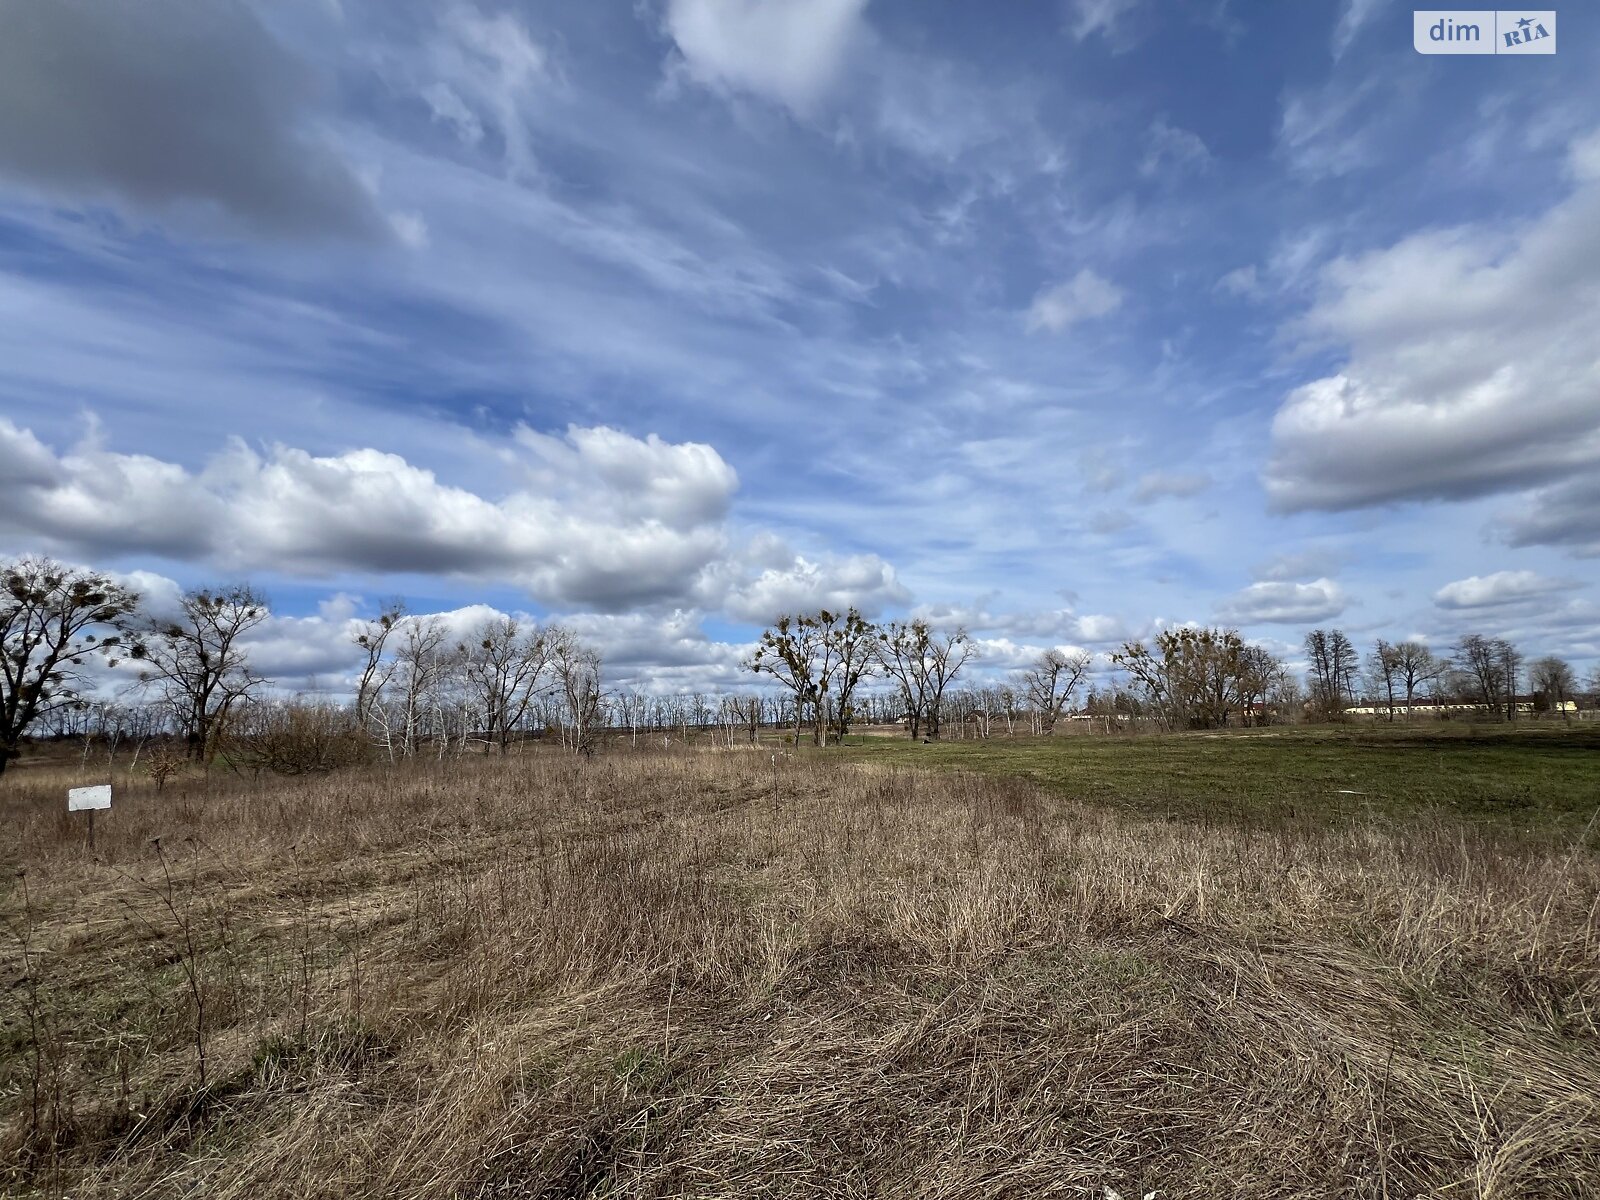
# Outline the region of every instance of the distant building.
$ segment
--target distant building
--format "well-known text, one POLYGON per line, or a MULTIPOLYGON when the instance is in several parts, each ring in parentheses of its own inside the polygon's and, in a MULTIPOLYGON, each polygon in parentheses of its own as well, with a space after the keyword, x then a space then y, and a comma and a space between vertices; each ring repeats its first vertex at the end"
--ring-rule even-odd
MULTIPOLYGON (((1461 702, 1433 703, 1415 702, 1409 705, 1403 700, 1397 700, 1391 708, 1396 715, 1446 716, 1503 711, 1503 706, 1492 706, 1474 702, 1461 702)), ((1387 717, 1392 710, 1388 703, 1345 707, 1344 714, 1351 716, 1387 717)), ((1551 705, 1547 711, 1564 715, 1577 713, 1580 709, 1576 701, 1566 700, 1551 705)), ((1519 714, 1532 714, 1536 711, 1534 698, 1519 698, 1514 706, 1519 714)))

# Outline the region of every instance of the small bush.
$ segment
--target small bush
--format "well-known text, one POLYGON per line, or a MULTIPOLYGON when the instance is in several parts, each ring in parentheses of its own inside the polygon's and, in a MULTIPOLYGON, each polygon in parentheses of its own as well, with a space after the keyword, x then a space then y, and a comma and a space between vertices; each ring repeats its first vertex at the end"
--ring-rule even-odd
POLYGON ((284 775, 324 773, 363 762, 370 756, 370 742, 349 709, 332 704, 299 701, 255 705, 246 715, 229 754, 243 765, 284 775))

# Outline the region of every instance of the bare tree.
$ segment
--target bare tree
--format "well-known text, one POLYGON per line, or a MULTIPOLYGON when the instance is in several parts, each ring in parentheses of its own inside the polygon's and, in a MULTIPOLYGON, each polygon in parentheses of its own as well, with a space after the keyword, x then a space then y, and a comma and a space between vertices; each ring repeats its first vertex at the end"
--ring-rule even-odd
POLYGON ((853 705, 856 691, 862 680, 869 676, 877 663, 875 652, 877 630, 852 606, 844 615, 821 611, 817 616, 824 629, 825 662, 819 679, 824 704, 832 706, 834 731, 838 743, 842 745, 855 714, 853 705))
POLYGON ((910 735, 915 739, 924 727, 930 739, 938 740, 946 691, 967 662, 976 657, 978 650, 964 628, 946 634, 935 630, 925 621, 917 619, 906 623, 893 623, 878 632, 875 648, 877 659, 885 674, 899 690, 907 712, 910 735))
POLYGON ((369 725, 374 705, 378 702, 396 667, 395 660, 384 657, 389 637, 406 615, 406 608, 403 600, 396 599, 385 604, 376 618, 363 622, 351 640, 364 652, 364 663, 359 677, 355 700, 355 708, 358 721, 364 726, 369 725))
POLYGON ((1085 677, 1093 659, 1088 653, 1068 654, 1058 649, 1052 648, 1045 651, 1021 674, 1020 684, 1027 703, 1038 716, 1041 732, 1049 734, 1069 703, 1074 692, 1085 677))
POLYGON ((1368 680, 1373 690, 1387 701, 1388 718, 1391 723, 1395 720, 1397 693, 1401 685, 1401 656, 1396 646, 1380 638, 1376 641, 1373 651, 1368 655, 1367 668, 1368 680))
POLYGON ((878 631, 853 607, 841 614, 822 609, 813 614, 785 615, 764 633, 746 668, 771 677, 787 688, 794 700, 793 724, 796 743, 807 708, 812 716, 814 745, 826 745, 830 728, 837 740, 842 741, 854 716, 852 705, 857 687, 879 661, 876 651, 878 631))
POLYGON ((906 623, 892 622, 879 631, 876 650, 883 673, 899 691, 910 736, 914 740, 919 737, 925 713, 927 674, 924 668, 927 645, 933 634, 925 621, 916 619, 906 623))
POLYGON ((381 716, 385 741, 393 747, 397 725, 399 752, 405 758, 417 753, 424 735, 436 736, 441 732, 432 718, 440 686, 452 664, 447 629, 439 615, 405 617, 398 622, 398 636, 391 679, 396 699, 377 710, 381 716))
POLYGON ((1515 717, 1517 683, 1520 675, 1521 655, 1507 640, 1497 638, 1492 639, 1476 634, 1467 634, 1457 643, 1455 659, 1458 671, 1467 690, 1480 704, 1492 713, 1503 715, 1509 720, 1515 717))
POLYGON ((1342 630, 1315 629, 1307 634, 1304 646, 1310 666, 1310 689, 1313 700, 1326 719, 1342 718, 1347 702, 1354 699, 1354 684, 1360 663, 1359 654, 1342 630))
POLYGON ((482 709, 485 718, 486 750, 497 743, 502 754, 507 751, 511 731, 521 724, 538 691, 554 648, 541 630, 511 617, 494 617, 477 626, 470 641, 458 645, 466 686, 482 709))
POLYGON ((1571 721, 1565 703, 1578 690, 1575 674, 1570 664, 1555 656, 1546 656, 1535 661, 1530 667, 1530 681, 1533 689, 1545 706, 1559 711, 1565 720, 1571 721))
POLYGON ((266 601, 245 584, 215 589, 196 589, 185 593, 180 602, 180 614, 176 619, 150 621, 144 639, 148 667, 143 677, 146 684, 157 687, 173 713, 192 759, 209 761, 215 754, 234 707, 265 682, 251 669, 242 639, 270 616, 266 601))
POLYGON ((820 695, 815 675, 820 655, 822 635, 810 618, 785 615, 779 618, 771 628, 763 632, 759 645, 745 665, 754 673, 768 675, 788 690, 792 698, 793 743, 798 747, 799 733, 807 706, 819 704, 820 695))
POLYGON ((1417 694, 1424 686, 1435 683, 1449 670, 1449 659, 1436 656, 1427 646, 1417 641, 1407 640, 1392 645, 1394 668, 1395 673, 1403 688, 1408 713, 1415 704, 1417 694))
POLYGON ((1186 627, 1164 631, 1156 638, 1155 653, 1142 642, 1127 642, 1112 657, 1113 662, 1127 672, 1131 682, 1157 717, 1169 728, 1181 725, 1208 727, 1228 725, 1233 712, 1242 710, 1249 715, 1273 685, 1281 667, 1275 658, 1263 649, 1245 644, 1236 630, 1186 627))
POLYGON ((1515 722, 1517 714, 1517 693, 1524 656, 1513 644, 1504 639, 1497 639, 1496 646, 1498 662, 1504 684, 1506 696, 1506 720, 1515 722))
POLYGON ((68 567, 49 559, 26 557, 0 567, 0 774, 20 752, 21 741, 33 724, 79 702, 87 658, 99 654, 113 664, 126 647, 133 656, 142 656, 143 646, 123 644, 132 630, 138 594, 100 573, 68 567))
POLYGON ((550 646, 550 661, 554 668, 564 705, 564 715, 571 733, 571 749, 586 756, 593 753, 602 709, 601 658, 598 651, 584 644, 567 630, 553 629, 546 632, 550 646))

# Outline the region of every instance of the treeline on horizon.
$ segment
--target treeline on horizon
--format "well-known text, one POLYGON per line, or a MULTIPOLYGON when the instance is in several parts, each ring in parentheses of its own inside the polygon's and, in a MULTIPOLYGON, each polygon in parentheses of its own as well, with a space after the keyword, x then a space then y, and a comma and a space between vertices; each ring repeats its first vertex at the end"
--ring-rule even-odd
POLYGON ((246 584, 189 590, 172 614, 150 614, 137 591, 100 572, 27 556, 0 564, 0 774, 30 739, 77 737, 106 746, 176 738, 186 759, 210 762, 226 745, 229 760, 291 773, 326 769, 378 754, 390 760, 507 747, 528 736, 551 738, 576 753, 590 753, 602 735, 641 736, 716 730, 730 745, 776 726, 818 745, 837 744, 857 725, 902 724, 912 738, 990 737, 998 720, 1008 733, 1050 734, 1066 718, 1099 719, 1105 726, 1176 730, 1340 719, 1362 705, 1392 719, 1423 706, 1460 706, 1511 721, 1524 709, 1566 712, 1568 701, 1600 695, 1600 667, 1581 687, 1570 664, 1550 655, 1530 662, 1506 639, 1467 634, 1445 655, 1417 641, 1376 641, 1364 655, 1340 629, 1313 629, 1305 635, 1305 674, 1231 628, 1184 626, 1123 643, 1106 657, 1112 672, 1093 677, 1094 655, 1049 648, 1001 682, 970 682, 981 648, 964 628, 941 629, 921 619, 871 622, 855 609, 785 615, 764 631, 746 666, 760 690, 662 695, 603 687, 601 653, 563 626, 496 615, 461 636, 438 615, 411 614, 397 601, 357 625, 350 641, 360 669, 349 701, 276 696, 250 662, 246 636, 271 616, 266 600, 246 584), (95 664, 133 673, 113 698, 95 664))

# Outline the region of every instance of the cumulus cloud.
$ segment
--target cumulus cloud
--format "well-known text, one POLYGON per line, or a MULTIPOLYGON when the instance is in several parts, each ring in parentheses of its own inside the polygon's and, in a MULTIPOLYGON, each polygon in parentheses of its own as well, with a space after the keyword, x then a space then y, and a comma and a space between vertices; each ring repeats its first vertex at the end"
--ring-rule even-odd
POLYGON ((1339 585, 1326 577, 1306 583, 1270 581, 1255 582, 1226 600, 1217 611, 1222 620, 1245 625, 1261 623, 1311 623, 1333 618, 1344 611, 1350 602, 1339 585))
POLYGON ((516 584, 545 604, 605 612, 678 606, 765 622, 784 612, 855 605, 871 615, 911 599, 892 566, 874 554, 804 557, 767 532, 736 540, 727 527, 738 474, 711 446, 630 435, 609 427, 572 427, 559 436, 518 428, 501 455, 521 477, 518 487, 495 498, 447 482, 398 455, 365 447, 326 456, 279 444, 259 453, 236 439, 197 472, 156 458, 108 450, 95 433, 60 455, 28 431, 0 417, 0 531, 16 544, 102 557, 148 554, 231 572, 262 572, 326 578, 355 573, 446 575, 516 584))
POLYGON ((519 445, 531 451, 540 465, 531 472, 543 488, 568 494, 595 479, 612 494, 608 497, 631 519, 657 519, 677 526, 693 526, 725 518, 738 482, 736 473, 711 446, 699 443, 669 444, 653 433, 642 439, 605 426, 589 428, 571 427, 563 437, 549 436, 522 426, 515 435, 519 445))
POLYGON ((1446 584, 1435 593, 1434 600, 1441 608, 1460 610, 1493 607, 1546 597, 1574 586, 1571 582, 1544 577, 1530 570, 1504 570, 1485 576, 1473 576, 1446 584))
POLYGON ((1080 614, 1071 609, 994 612, 979 603, 971 605, 943 605, 919 606, 913 614, 941 629, 963 628, 973 633, 998 634, 1004 639, 1017 638, 1046 642, 1059 647, 1112 644, 1148 635, 1150 626, 1134 627, 1120 617, 1104 614, 1080 614))
POLYGON ((981 675, 992 679, 1033 665, 1046 650, 1055 649, 1067 655, 1089 653, 1084 647, 1068 643, 1049 645, 1017 642, 1007 637, 994 638, 975 638, 973 644, 977 653, 966 673, 974 676, 981 675))
POLYGON ((813 113, 837 79, 852 48, 863 35, 865 0, 787 0, 783 3, 764 3, 759 0, 668 0, 664 25, 675 46, 681 72, 697 83, 718 91, 747 93, 782 104, 801 117, 813 113))
MULTIPOLYGON (((1600 322, 1600 185, 1589 179, 1539 219, 1510 234, 1474 226, 1416 234, 1385 250, 1332 262, 1322 273, 1317 300, 1301 325, 1306 336, 1346 345, 1351 353, 1342 371, 1293 390, 1275 416, 1265 483, 1278 510, 1347 509, 1406 500, 1457 499, 1551 483, 1600 468, 1600 340, 1593 335, 1600 322)), ((1520 529, 1525 543, 1543 536, 1536 520, 1520 529)), ((1571 526, 1559 521, 1551 533, 1558 537, 1571 526)))
POLYGON ((798 556, 786 565, 766 567, 752 580, 732 586, 722 607, 732 617, 765 625, 780 615, 822 609, 839 612, 853 605, 871 618, 888 607, 909 603, 910 594, 897 577, 893 567, 872 553, 812 560, 798 556))
POLYGON ((216 212, 235 223, 274 235, 327 235, 385 239, 391 231, 367 189, 329 141, 315 130, 316 80, 267 30, 248 5, 204 0, 146 0, 140 4, 97 3, 92 0, 9 1, 0 5, 0 171, 29 184, 77 198, 114 199, 142 211, 207 216, 216 212))
POLYGON ((1162 498, 1183 498, 1195 496, 1212 485, 1212 477, 1204 472, 1170 472, 1156 471, 1141 476, 1135 489, 1134 498, 1137 503, 1146 504, 1162 498))
POLYGON ((1026 326, 1029 332, 1047 331, 1060 332, 1077 323, 1105 316, 1119 308, 1124 298, 1124 291, 1088 268, 1083 268, 1072 279, 1040 291, 1033 300, 1026 317, 1026 326))
POLYGON ((710 447, 633 438, 609 428, 571 429, 563 439, 524 431, 516 439, 525 448, 530 486, 495 500, 447 483, 399 456, 363 448, 325 457, 279 445, 262 455, 236 441, 198 473, 151 457, 107 451, 92 440, 58 457, 28 431, 0 418, 0 473, 11 482, 0 505, 0 528, 92 553, 150 553, 238 570, 273 570, 313 576, 348 571, 443 573, 512 579, 545 600, 615 608, 687 597, 728 546, 721 523, 738 478, 710 447))

